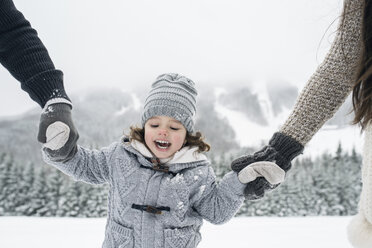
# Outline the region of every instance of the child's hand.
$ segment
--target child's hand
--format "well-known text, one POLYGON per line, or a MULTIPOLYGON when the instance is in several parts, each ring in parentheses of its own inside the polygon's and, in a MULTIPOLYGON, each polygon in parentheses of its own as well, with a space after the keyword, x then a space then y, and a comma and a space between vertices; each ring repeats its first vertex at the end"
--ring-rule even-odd
POLYGON ((285 171, 279 167, 279 166, 272 162, 266 161, 260 161, 262 162, 257 162, 253 163, 241 170, 238 174, 239 181, 242 183, 248 183, 253 181, 257 178, 260 177, 264 177, 269 183, 273 185, 282 183, 284 181, 285 177, 285 171))
MULTIPOLYGON (((277 131, 270 140, 268 145, 259 151, 251 155, 244 156, 233 161, 231 167, 234 171, 239 172, 248 166, 255 162, 264 161, 269 161, 274 163, 286 172, 291 168, 291 161, 298 155, 303 152, 304 146, 292 138, 277 131)), ((280 184, 272 184, 267 181, 264 177, 259 177, 253 181, 248 183, 245 189, 244 193, 247 199, 251 199, 253 200, 262 198, 266 192, 275 188, 280 184)))
POLYGON ((78 133, 72 121, 71 114, 71 105, 64 103, 56 103, 48 106, 42 114, 40 120, 38 138, 39 142, 43 143, 43 148, 46 153, 50 156, 53 161, 63 162, 67 161, 73 157, 76 153, 77 149, 77 141, 79 137, 78 133))

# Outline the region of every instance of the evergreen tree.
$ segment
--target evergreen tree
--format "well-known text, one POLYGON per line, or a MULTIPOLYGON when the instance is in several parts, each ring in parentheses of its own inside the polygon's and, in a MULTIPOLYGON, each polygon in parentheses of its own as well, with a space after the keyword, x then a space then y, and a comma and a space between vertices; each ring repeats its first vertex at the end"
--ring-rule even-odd
MULTIPOLYGON (((349 155, 340 144, 334 154, 325 153, 315 159, 303 157, 294 161, 292 168, 287 174, 286 181, 273 191, 266 193, 265 197, 258 201, 245 201, 237 215, 258 216, 298 216, 331 215, 352 215, 357 212, 359 197, 361 190, 361 167, 362 157, 353 149, 349 155)), ((91 185, 73 182, 71 179, 52 167, 36 166, 32 164, 15 162, 9 154, 0 154, 0 215, 52 216, 91 217, 103 217, 107 215, 107 207, 108 185, 91 185)), ((216 156, 210 154, 210 159, 218 179, 222 178, 230 169, 231 155, 223 154, 216 156)))
POLYGON ((51 169, 47 179, 48 189, 49 189, 46 196, 47 200, 46 208, 48 209, 48 215, 53 216, 57 216, 58 209, 60 208, 60 199, 62 195, 62 186, 64 182, 64 175, 58 170, 54 168, 52 169, 51 169))
POLYGON ((35 175, 35 168, 33 163, 28 163, 22 171, 20 175, 20 179, 18 185, 18 190, 19 204, 17 205, 16 210, 17 215, 29 216, 33 213, 33 209, 30 204, 34 181, 35 175))
POLYGON ((8 170, 5 160, 6 155, 7 154, 4 153, 0 154, 0 216, 6 215, 5 214, 6 212, 4 207, 5 203, 5 194, 4 189, 6 185, 7 170, 8 170))
POLYGON ((81 217, 93 217, 92 213, 88 210, 88 201, 93 198, 93 193, 94 193, 92 185, 83 183, 80 183, 79 186, 81 191, 80 194, 78 201, 79 203, 79 212, 78 216, 81 217))
POLYGON ((5 157, 3 163, 1 171, 0 178, 1 186, 0 184, 1 195, 0 202, 2 202, 2 210, 5 216, 6 215, 10 215, 14 214, 15 210, 15 202, 17 198, 17 169, 15 168, 14 161, 12 157, 5 157))
POLYGON ((340 141, 338 144, 338 146, 336 152, 335 159, 337 160, 341 160, 343 155, 343 151, 342 146, 340 141))
POLYGON ((50 213, 48 213, 47 203, 48 201, 47 197, 47 193, 49 190, 47 183, 46 176, 45 168, 42 166, 40 167, 39 167, 35 174, 35 177, 33 183, 32 189, 29 195, 30 195, 30 210, 29 208, 30 215, 35 216, 50 216, 50 213))
POLYGON ((80 212, 79 198, 81 194, 80 184, 69 179, 68 184, 64 185, 62 186, 64 186, 62 190, 64 197, 61 199, 59 211, 58 210, 59 215, 63 216, 74 217, 78 217, 80 212))

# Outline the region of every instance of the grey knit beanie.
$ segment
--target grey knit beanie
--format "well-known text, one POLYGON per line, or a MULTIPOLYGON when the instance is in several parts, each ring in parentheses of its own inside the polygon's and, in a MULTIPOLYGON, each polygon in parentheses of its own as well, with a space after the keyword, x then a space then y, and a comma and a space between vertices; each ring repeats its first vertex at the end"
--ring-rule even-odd
POLYGON ((145 101, 142 117, 142 126, 144 126, 147 120, 155 116, 166 116, 171 117, 181 122, 188 132, 192 133, 194 128, 194 119, 196 111, 196 101, 197 91, 193 81, 181 75, 173 73, 163 74, 157 77, 156 81, 152 84, 151 89, 145 101))

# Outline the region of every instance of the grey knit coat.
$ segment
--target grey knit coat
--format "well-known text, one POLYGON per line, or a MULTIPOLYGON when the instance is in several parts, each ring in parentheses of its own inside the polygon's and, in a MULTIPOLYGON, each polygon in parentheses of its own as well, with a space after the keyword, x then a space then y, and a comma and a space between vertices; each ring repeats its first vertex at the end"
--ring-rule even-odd
POLYGON ((189 248, 196 247, 201 240, 200 229, 204 219, 215 224, 221 224, 232 218, 240 207, 244 199, 243 193, 245 185, 240 183, 235 172, 231 172, 225 175, 221 181, 217 184, 214 173, 207 160, 192 161, 185 163, 171 164, 168 172, 154 170, 155 164, 143 156, 140 152, 133 148, 129 142, 117 142, 100 150, 88 150, 79 146, 77 154, 69 161, 65 163, 54 162, 44 153, 44 159, 47 163, 51 164, 75 180, 95 184, 108 183, 110 187, 108 199, 108 216, 105 234, 105 239, 102 247, 107 248, 169 248, 189 248))

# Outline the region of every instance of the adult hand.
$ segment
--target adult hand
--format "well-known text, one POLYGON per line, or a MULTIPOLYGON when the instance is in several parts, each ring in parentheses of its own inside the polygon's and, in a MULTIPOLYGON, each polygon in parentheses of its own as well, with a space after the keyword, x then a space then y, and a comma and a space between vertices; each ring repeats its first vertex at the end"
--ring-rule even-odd
POLYGON ((79 135, 73 123, 71 116, 71 105, 64 103, 55 103, 45 107, 41 115, 40 120, 38 137, 38 141, 43 144, 43 150, 50 156, 51 160, 58 162, 65 162, 69 160, 76 154, 77 150, 77 142, 79 135))
MULTIPOLYGON (((254 153, 253 155, 249 155, 241 157, 233 161, 231 165, 232 170, 239 172, 248 166, 255 162, 266 161, 273 162, 286 172, 291 168, 291 162, 297 155, 301 154, 304 148, 303 145, 298 142, 292 138, 277 131, 270 140, 268 145, 264 147, 259 151, 254 153)), ((277 187, 280 183, 271 183, 263 177, 259 177, 253 181, 248 183, 245 189, 244 193, 247 199, 252 200, 260 199, 264 196, 265 192, 269 191, 277 187)))

